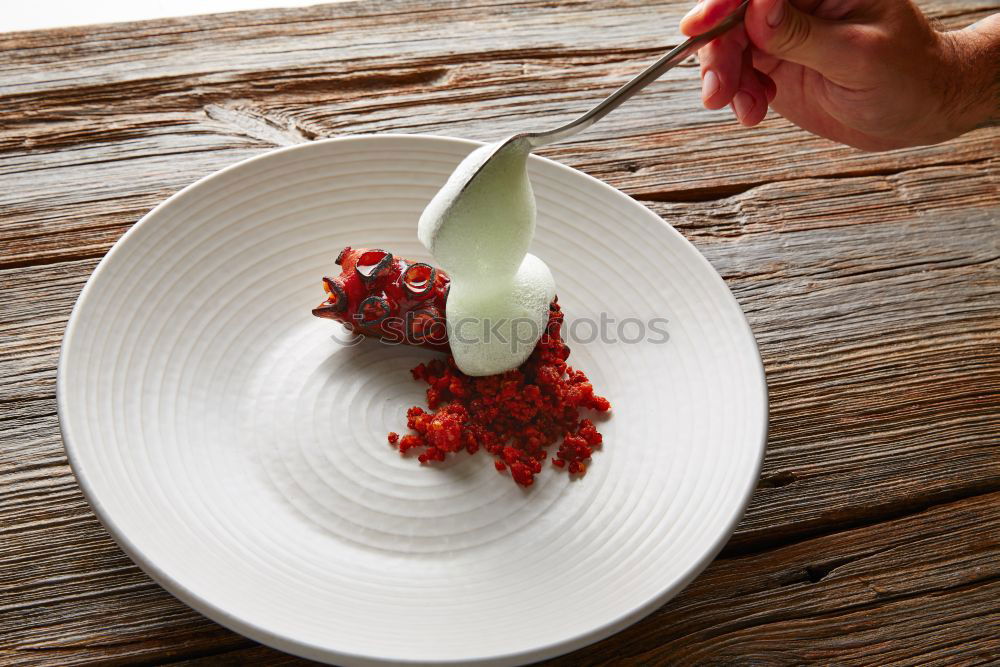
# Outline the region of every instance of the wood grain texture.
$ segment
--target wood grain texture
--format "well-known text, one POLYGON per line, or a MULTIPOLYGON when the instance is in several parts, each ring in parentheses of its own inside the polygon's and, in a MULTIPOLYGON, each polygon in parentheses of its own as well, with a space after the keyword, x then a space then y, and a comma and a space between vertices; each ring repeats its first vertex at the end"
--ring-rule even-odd
MULTIPOLYGON (((995 629, 1000 623, 1000 169, 1000 129, 982 129, 939 146, 868 155, 812 137, 773 116, 754 130, 739 129, 722 113, 699 109, 695 67, 680 67, 574 142, 546 149, 544 154, 596 175, 644 202, 693 241, 726 279, 747 314, 765 359, 771 406, 769 446, 758 491, 723 556, 681 596, 626 632, 552 664, 832 663, 975 664, 1000 659, 995 629)), ((75 298, 99 259, 125 230, 165 196, 220 167, 278 146, 332 136, 372 132, 421 132, 483 139, 568 119, 627 78, 678 38, 675 27, 688 3, 605 0, 598 2, 378 1, 0 35, 0 360, 0 664, 301 664, 213 624, 170 597, 129 562, 94 518, 66 463, 55 412, 54 380, 62 334, 75 298)), ((932 0, 919 4, 944 27, 961 27, 998 9, 992 0, 932 0)))

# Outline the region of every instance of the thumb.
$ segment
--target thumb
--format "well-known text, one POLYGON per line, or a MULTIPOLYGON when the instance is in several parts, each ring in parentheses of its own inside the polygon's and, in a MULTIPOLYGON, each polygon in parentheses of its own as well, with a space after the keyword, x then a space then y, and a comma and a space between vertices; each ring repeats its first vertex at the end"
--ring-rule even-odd
POLYGON ((843 50, 837 43, 835 32, 837 24, 802 12, 787 0, 754 0, 749 6, 745 20, 746 30, 751 42, 761 51, 777 58, 799 64, 824 73, 843 59, 843 50))

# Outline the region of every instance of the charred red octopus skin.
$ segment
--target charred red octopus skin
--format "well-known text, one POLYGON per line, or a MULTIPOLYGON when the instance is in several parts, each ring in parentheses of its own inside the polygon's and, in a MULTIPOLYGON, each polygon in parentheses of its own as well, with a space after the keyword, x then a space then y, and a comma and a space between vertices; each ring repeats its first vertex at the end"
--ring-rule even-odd
POLYGON ((342 322, 349 330, 395 342, 421 346, 439 350, 448 350, 444 318, 446 298, 450 281, 447 273, 430 265, 397 257, 387 251, 379 249, 345 247, 335 261, 342 268, 339 276, 322 278, 326 299, 311 312, 317 316, 342 322))

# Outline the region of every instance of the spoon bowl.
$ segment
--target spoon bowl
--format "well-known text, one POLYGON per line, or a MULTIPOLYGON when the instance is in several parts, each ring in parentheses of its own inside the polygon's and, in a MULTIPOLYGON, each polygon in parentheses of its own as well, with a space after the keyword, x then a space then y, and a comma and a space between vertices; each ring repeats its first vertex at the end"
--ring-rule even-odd
POLYGON ((518 133, 497 143, 492 153, 469 178, 469 183, 477 177, 496 154, 508 147, 515 145, 523 146, 525 152, 569 138, 590 127, 665 73, 682 62, 704 45, 742 23, 750 0, 744 0, 736 10, 711 29, 699 35, 693 36, 667 53, 598 104, 582 115, 567 123, 547 131, 518 133))

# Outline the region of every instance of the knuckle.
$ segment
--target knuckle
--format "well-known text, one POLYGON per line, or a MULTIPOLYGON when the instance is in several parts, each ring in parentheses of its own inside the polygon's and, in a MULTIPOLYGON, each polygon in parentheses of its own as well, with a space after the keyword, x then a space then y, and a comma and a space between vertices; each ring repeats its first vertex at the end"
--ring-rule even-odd
POLYGON ((771 46, 772 51, 778 53, 788 53, 799 49, 809 43, 811 30, 811 26, 808 20, 796 14, 793 19, 787 22, 787 28, 776 35, 771 46))
POLYGON ((853 25, 847 25, 842 28, 837 36, 840 47, 844 55, 843 63, 854 75, 863 77, 878 69, 880 65, 892 58, 891 36, 867 26, 853 25))
POLYGON ((843 26, 839 35, 844 47, 854 53, 869 55, 882 50, 887 41, 887 37, 879 31, 860 25, 855 24, 843 26))

